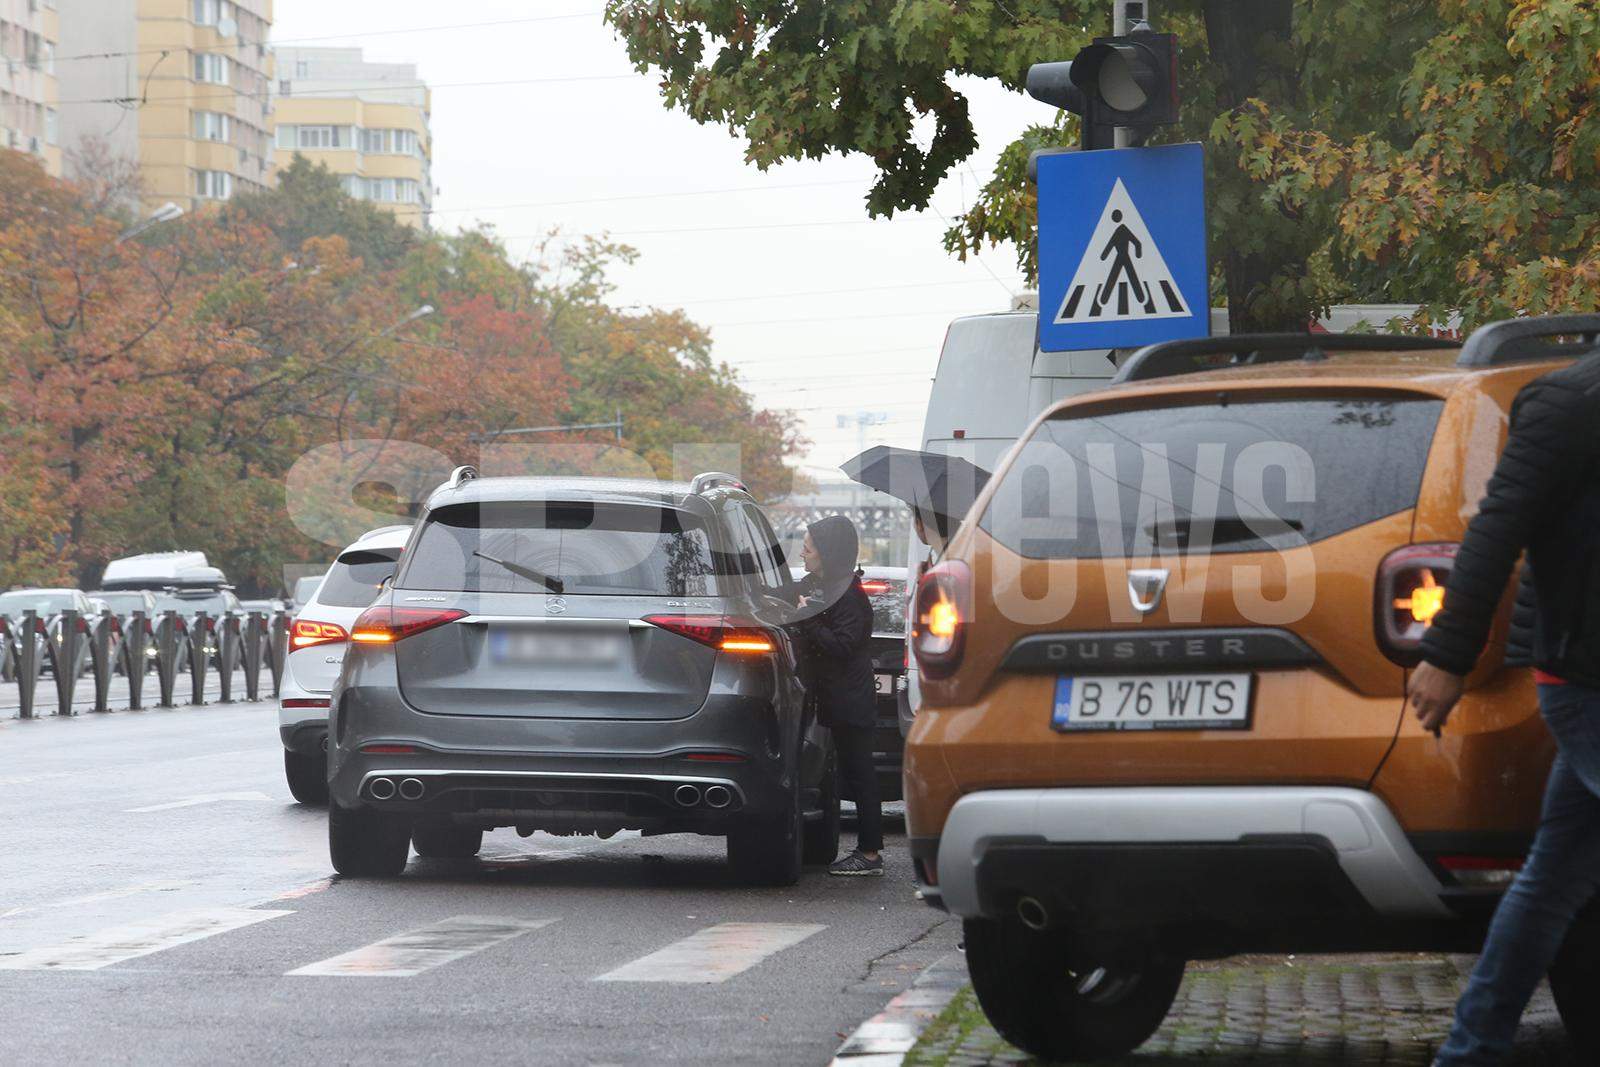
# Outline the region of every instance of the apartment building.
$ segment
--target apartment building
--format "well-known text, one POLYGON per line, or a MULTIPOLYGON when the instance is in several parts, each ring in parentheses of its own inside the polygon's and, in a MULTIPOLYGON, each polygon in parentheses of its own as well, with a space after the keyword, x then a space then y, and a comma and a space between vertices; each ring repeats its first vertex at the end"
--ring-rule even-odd
POLYGON ((87 139, 102 141, 113 157, 136 161, 142 186, 140 199, 147 210, 170 201, 193 211, 247 190, 266 188, 272 180, 271 108, 274 59, 268 41, 272 18, 272 0, 56 0, 60 17, 59 49, 75 59, 57 62, 60 86, 59 140, 69 152, 87 139))
POLYGON ((55 62, 58 39, 58 17, 55 0, 0 0, 0 148, 27 152, 39 158, 48 172, 59 177, 62 171, 57 109, 59 97, 55 62))
POLYGON ((412 64, 367 62, 360 48, 278 47, 274 105, 276 165, 285 168, 297 153, 336 172, 350 196, 377 204, 410 225, 426 229, 433 196, 431 178, 430 93, 412 64))

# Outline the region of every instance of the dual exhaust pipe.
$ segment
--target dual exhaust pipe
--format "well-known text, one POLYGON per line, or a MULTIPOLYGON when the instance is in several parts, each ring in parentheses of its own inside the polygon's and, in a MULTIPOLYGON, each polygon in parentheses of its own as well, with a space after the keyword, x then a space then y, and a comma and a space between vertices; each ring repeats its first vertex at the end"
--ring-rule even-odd
POLYGON ((703 790, 697 785, 685 783, 678 786, 673 793, 673 799, 681 807, 696 807, 703 803, 707 807, 718 810, 727 808, 733 802, 733 793, 724 785, 710 785, 703 790))
POLYGON ((400 799, 408 801, 421 800, 426 790, 424 784, 420 779, 412 777, 403 778, 398 781, 388 777, 379 777, 372 780, 368 787, 368 793, 374 800, 385 801, 393 799, 398 795, 400 799))

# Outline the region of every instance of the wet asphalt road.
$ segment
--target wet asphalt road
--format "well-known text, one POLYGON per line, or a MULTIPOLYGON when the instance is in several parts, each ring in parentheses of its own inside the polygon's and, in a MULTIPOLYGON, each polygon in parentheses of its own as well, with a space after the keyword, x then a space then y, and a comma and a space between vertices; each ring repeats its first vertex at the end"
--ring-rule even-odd
POLYGON ((826 1064, 841 1038, 958 942, 958 926, 914 901, 903 837, 891 837, 885 879, 833 879, 811 870, 790 890, 738 886, 725 871, 722 841, 689 836, 520 839, 509 829, 490 834, 477 861, 412 861, 402 879, 388 883, 335 880, 326 858, 324 813, 294 804, 283 782, 273 706, 263 703, 0 722, 0 1063, 295 1062, 826 1064))

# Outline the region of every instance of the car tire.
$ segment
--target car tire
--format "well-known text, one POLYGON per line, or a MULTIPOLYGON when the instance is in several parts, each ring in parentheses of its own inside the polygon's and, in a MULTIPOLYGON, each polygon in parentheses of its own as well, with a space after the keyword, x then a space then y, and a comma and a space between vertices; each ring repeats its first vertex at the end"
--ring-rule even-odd
POLYGON ((822 776, 819 801, 822 813, 822 818, 804 823, 802 861, 805 866, 823 866, 831 864, 837 858, 840 844, 841 806, 836 754, 830 751, 822 776))
POLYGON ((320 753, 310 755, 284 750, 285 775, 289 789, 295 800, 303 805, 316 806, 326 803, 328 799, 327 771, 325 757, 320 753))
POLYGON ((402 872, 408 860, 411 840, 410 827, 405 821, 363 809, 347 809, 331 801, 328 808, 328 824, 330 857, 335 871, 344 876, 359 878, 394 878, 402 872))
POLYGON ((1557 1009, 1579 1062, 1595 1062, 1600 1052, 1600 1020, 1593 1009, 1600 1000, 1600 900, 1584 908, 1575 919, 1547 976, 1557 1009))
POLYGON ((417 824, 412 831, 412 844, 418 855, 427 858, 441 858, 464 859, 476 856, 481 849, 483 832, 481 828, 436 824, 417 824))
MULTIPOLYGON (((1121 1056, 1140 1046, 1156 1032, 1174 1002, 1184 973, 1185 962, 1148 954, 1139 966, 1116 975, 1101 975, 1098 986, 1085 990, 1086 979, 1068 969, 1069 944, 1067 936, 1056 931, 1033 932, 1013 918, 1001 920, 967 919, 964 924, 966 958, 976 997, 993 1027, 1010 1043, 1039 1058, 1051 1061, 1086 1061, 1121 1056)), ((1089 980, 1101 972, 1087 971, 1089 980)))
POLYGON ((792 776, 787 811, 774 816, 752 817, 743 820, 730 831, 727 840, 728 861, 738 879, 747 884, 763 886, 790 886, 797 882, 801 874, 804 826, 799 800, 798 780, 792 776))

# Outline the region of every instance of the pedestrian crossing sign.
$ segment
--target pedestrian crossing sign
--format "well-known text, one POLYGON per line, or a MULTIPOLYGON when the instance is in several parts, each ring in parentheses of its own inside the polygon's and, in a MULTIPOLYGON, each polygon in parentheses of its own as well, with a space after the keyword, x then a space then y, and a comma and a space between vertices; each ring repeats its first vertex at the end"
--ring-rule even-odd
POLYGON ((1135 346, 1209 334, 1209 310, 1202 149, 1198 143, 1147 148, 1061 153, 1038 159, 1040 307, 1039 347, 1050 352, 1135 346))

